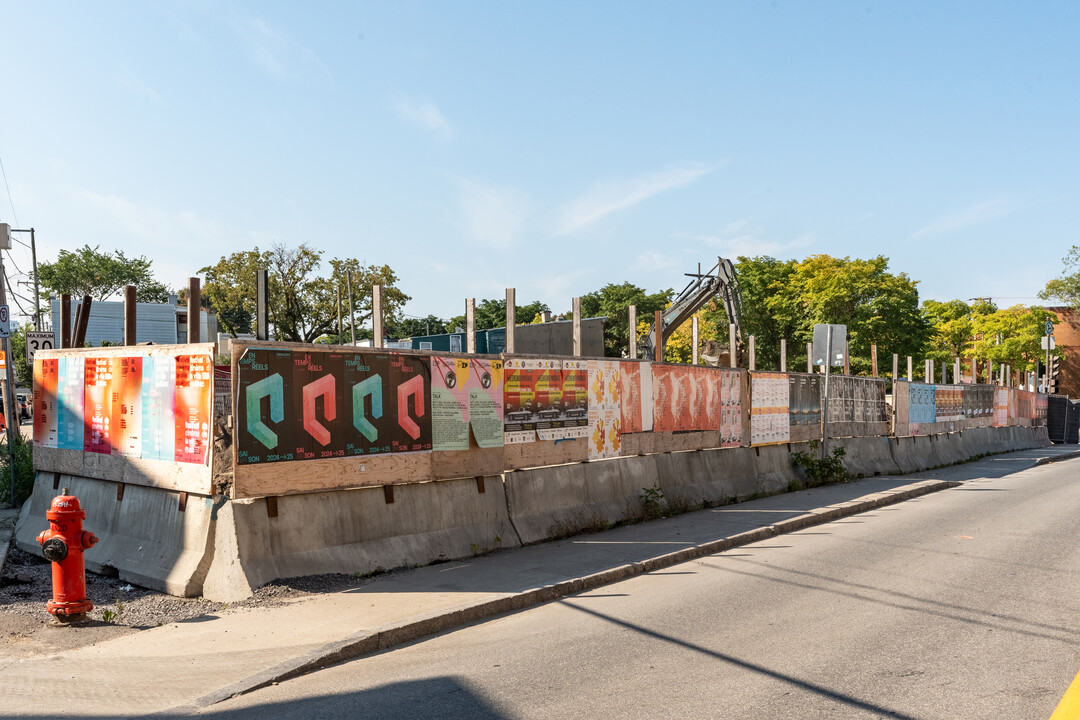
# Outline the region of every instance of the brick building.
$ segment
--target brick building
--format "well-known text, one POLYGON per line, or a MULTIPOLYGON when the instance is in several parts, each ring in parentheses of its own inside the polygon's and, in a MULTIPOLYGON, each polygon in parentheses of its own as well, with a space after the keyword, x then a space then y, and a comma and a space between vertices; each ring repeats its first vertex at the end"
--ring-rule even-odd
POLYGON ((1058 394, 1065 394, 1074 399, 1080 399, 1080 315, 1075 308, 1063 306, 1051 306, 1044 309, 1055 314, 1057 318, 1054 330, 1055 335, 1056 353, 1061 359, 1057 390, 1058 394))

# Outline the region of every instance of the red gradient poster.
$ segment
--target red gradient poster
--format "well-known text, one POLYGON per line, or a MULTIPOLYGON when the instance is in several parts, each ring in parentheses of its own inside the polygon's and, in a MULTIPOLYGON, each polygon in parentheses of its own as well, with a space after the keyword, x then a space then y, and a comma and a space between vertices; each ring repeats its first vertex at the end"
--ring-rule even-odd
POLYGON ((57 415, 56 409, 57 403, 59 371, 59 360, 54 359, 40 359, 35 362, 34 367, 33 414, 34 441, 35 445, 50 448, 58 448, 57 415))
POLYGON ((205 464, 210 440, 210 424, 211 391, 213 379, 213 361, 210 355, 177 355, 176 360, 175 401, 174 408, 175 460, 179 462, 205 464))
POLYGON ((141 435, 142 426, 141 415, 142 371, 143 357, 137 356, 114 358, 114 368, 119 365, 119 383, 113 383, 112 407, 113 415, 112 427, 113 435, 113 448, 121 454, 132 457, 141 457, 142 446, 141 435))
POLYGON ((87 357, 85 361, 84 382, 84 451, 106 454, 111 454, 113 445, 112 411, 114 359, 107 357, 87 357))

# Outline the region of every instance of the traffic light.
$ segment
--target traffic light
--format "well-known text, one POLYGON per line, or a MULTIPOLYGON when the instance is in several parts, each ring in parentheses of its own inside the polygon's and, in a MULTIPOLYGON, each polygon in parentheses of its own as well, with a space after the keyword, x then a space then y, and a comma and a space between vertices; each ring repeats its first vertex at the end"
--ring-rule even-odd
POLYGON ((1058 385, 1058 378, 1060 371, 1060 357, 1052 355, 1050 357, 1048 372, 1048 393, 1056 393, 1058 385))

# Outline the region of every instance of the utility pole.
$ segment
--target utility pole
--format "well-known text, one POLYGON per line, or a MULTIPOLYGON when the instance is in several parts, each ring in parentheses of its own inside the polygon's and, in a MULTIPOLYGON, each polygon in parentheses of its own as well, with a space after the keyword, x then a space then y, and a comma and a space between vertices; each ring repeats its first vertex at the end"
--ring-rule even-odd
MULTIPOLYGON (((19 420, 15 413, 14 396, 15 384, 13 374, 13 368, 14 364, 11 349, 10 337, 3 337, 2 346, 6 360, 6 370, 2 380, 2 389, 4 404, 4 413, 6 417, 11 492, 10 501, 13 506, 18 507, 16 492, 15 473, 15 457, 14 440, 19 420)), ((7 306, 7 295, 2 253, 0 253, 0 306, 7 306)))

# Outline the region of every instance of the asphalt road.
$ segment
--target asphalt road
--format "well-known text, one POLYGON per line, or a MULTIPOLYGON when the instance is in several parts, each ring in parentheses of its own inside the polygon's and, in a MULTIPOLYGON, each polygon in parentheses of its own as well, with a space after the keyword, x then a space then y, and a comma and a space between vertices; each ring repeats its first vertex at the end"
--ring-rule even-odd
POLYGON ((997 478, 973 480, 963 486, 691 562, 384 653, 333 667, 208 708, 203 715, 234 718, 339 717, 388 718, 928 718, 1048 718, 1080 667, 1080 538, 1076 532, 1080 493, 1080 458, 997 478))

